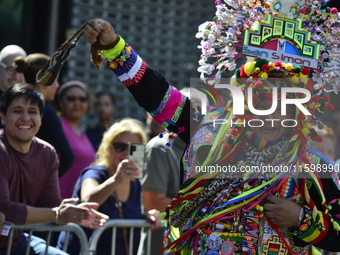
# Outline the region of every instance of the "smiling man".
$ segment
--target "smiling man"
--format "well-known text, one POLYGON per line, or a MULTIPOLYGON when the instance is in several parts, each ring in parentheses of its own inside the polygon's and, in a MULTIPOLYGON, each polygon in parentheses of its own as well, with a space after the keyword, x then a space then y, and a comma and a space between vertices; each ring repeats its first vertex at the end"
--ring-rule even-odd
POLYGON ((4 114, 2 122, 6 127, 6 134, 8 142, 14 149, 22 153, 27 153, 30 149, 32 143, 32 139, 38 131, 40 127, 41 123, 41 118, 44 107, 43 101, 42 99, 38 101, 39 98, 38 95, 35 96, 36 93, 31 92, 32 98, 22 96, 14 98, 15 93, 15 89, 13 89, 14 94, 8 93, 7 101, 12 100, 12 104, 7 105, 5 101, 3 112, 4 114), (6 109, 6 104, 8 107, 6 109))
MULTIPOLYGON (((104 224, 108 217, 92 209, 98 207, 98 203, 84 203, 77 205, 72 205, 78 200, 66 199, 61 201, 58 182, 58 168, 59 164, 55 150, 51 145, 35 136, 39 129, 44 108, 44 103, 42 95, 34 89, 33 85, 20 83, 6 90, 3 96, 0 109, 2 122, 5 127, 0 132, 0 209, 5 215, 7 220, 16 224, 37 223, 57 223, 65 224, 69 222, 78 223, 85 227, 96 228, 104 224)), ((27 236, 20 231, 14 231, 12 250, 19 254, 26 248, 27 236)), ((45 240, 33 236, 30 242, 31 250, 30 254, 44 254, 46 246, 45 240)), ((0 235, 0 255, 4 254, 7 248, 8 238, 0 235)), ((50 246, 47 254, 65 254, 64 252, 50 246)))

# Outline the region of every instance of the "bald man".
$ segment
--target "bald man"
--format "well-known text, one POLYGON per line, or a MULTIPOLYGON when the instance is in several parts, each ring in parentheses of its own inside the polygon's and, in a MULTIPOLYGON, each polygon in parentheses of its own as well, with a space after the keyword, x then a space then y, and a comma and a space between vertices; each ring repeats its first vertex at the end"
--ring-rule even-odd
POLYGON ((11 87, 17 83, 24 82, 25 82, 23 74, 15 72, 12 66, 13 62, 16 57, 21 56, 26 57, 27 55, 24 49, 23 50, 20 46, 14 45, 8 45, 1 50, 0 55, 0 94, 4 92, 7 88, 11 87))

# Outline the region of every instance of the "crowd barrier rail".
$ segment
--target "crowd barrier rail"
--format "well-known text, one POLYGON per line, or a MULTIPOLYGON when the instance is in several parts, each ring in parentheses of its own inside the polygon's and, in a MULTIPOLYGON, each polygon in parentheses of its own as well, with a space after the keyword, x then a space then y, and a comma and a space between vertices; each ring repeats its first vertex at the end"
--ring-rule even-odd
MULTIPOLYGON (((113 219, 106 222, 104 226, 95 230, 90 239, 89 244, 89 255, 100 255, 96 254, 96 250, 98 242, 101 236, 105 230, 112 228, 112 238, 111 251, 111 255, 115 255, 116 239, 116 234, 117 228, 129 228, 130 232, 129 237, 129 247, 130 255, 132 255, 133 247, 132 248, 133 242, 133 233, 135 228, 141 228, 141 235, 139 247, 137 255, 151 255, 151 243, 152 231, 150 230, 151 224, 150 222, 144 219, 139 220, 123 219, 113 219), (145 250, 144 245, 146 248, 145 250)), ((160 223, 160 228, 164 228, 164 223, 160 223)))
MULTIPOLYGON (((147 230, 146 239, 147 237, 146 246, 146 254, 150 254, 151 240, 151 229, 150 231, 151 224, 149 221, 145 220, 118 219, 113 219, 106 222, 104 226, 95 230, 90 239, 89 244, 89 255, 97 255, 96 250, 98 242, 101 236, 105 230, 112 228, 112 238, 111 251, 111 255, 115 255, 116 239, 116 234, 117 228, 129 228, 130 232, 129 237, 129 247, 130 255, 132 255, 133 246, 133 236, 134 228, 141 228, 141 232, 142 234, 146 228, 147 230)), ((141 237, 138 254, 143 254, 143 250, 142 252, 144 241, 142 237, 141 237)))
MULTIPOLYGON (((151 224, 148 220, 144 220, 118 219, 108 220, 104 226, 99 228, 94 231, 89 241, 88 241, 85 233, 81 227, 74 223, 69 223, 65 225, 45 224, 15 224, 11 223, 11 228, 9 234, 8 247, 5 255, 10 255, 14 230, 22 230, 29 234, 28 244, 30 243, 30 239, 34 231, 41 232, 47 232, 46 242, 47 246, 46 245, 45 255, 48 255, 48 249, 51 239, 52 232, 57 232, 66 231, 65 245, 63 251, 67 253, 67 245, 70 232, 74 232, 80 240, 80 255, 96 255, 96 249, 100 238, 105 230, 112 228, 112 235, 111 254, 115 255, 116 235, 117 228, 130 228, 129 245, 129 250, 133 251, 133 234, 134 228, 141 228, 141 238, 139 248, 137 255, 151 255, 151 239, 152 231, 150 230, 151 224), (146 244, 146 249, 143 248, 146 244), (144 239, 144 238, 146 238, 146 243, 144 239)), ((319 250, 321 254, 333 254, 331 255, 340 254, 340 252, 330 252, 319 250)), ((29 245, 27 245, 25 255, 29 255, 29 245)), ((129 255, 132 255, 131 251, 129 255)))
MULTIPOLYGON (((28 244, 29 244, 33 231, 42 232, 47 232, 46 242, 47 246, 46 245, 45 255, 48 255, 48 247, 51 242, 51 238, 52 232, 57 232, 66 231, 65 245, 63 250, 66 252, 70 232, 74 232, 80 240, 80 255, 88 255, 88 242, 86 234, 80 226, 74 223, 69 223, 65 225, 45 224, 15 224, 11 223, 11 228, 9 234, 8 244, 7 248, 6 255, 10 255, 11 249, 14 230, 23 230, 29 234, 28 244)), ((29 245, 27 245, 25 255, 29 255, 29 245)))

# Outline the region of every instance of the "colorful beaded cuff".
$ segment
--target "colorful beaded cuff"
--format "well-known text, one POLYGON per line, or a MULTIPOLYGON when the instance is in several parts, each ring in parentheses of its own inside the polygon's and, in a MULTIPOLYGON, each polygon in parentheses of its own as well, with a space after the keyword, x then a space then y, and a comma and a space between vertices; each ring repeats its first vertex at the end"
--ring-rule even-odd
POLYGON ((291 230, 293 234, 298 235, 298 237, 306 242, 311 243, 316 243, 320 240, 319 239, 320 236, 324 236, 325 232, 325 231, 320 230, 318 226, 314 224, 313 225, 312 216, 312 212, 307 206, 303 206, 304 214, 303 212, 303 217, 300 223, 299 224, 298 228, 292 229, 291 230))
POLYGON ((112 48, 106 50, 102 50, 101 52, 106 58, 109 62, 113 60, 119 56, 123 50, 126 44, 125 39, 118 35, 119 36, 119 40, 118 40, 116 45, 112 48))
POLYGON ((310 210, 304 206, 302 206, 303 211, 301 216, 300 214, 299 217, 299 225, 297 228, 293 228, 292 231, 294 234, 299 235, 303 234, 304 233, 310 228, 312 224, 311 215, 312 214, 311 210, 310 210))
POLYGON ((125 47, 120 56, 109 62, 108 64, 111 69, 116 69, 120 66, 123 66, 124 64, 131 55, 132 51, 132 48, 127 44, 126 43, 125 47))

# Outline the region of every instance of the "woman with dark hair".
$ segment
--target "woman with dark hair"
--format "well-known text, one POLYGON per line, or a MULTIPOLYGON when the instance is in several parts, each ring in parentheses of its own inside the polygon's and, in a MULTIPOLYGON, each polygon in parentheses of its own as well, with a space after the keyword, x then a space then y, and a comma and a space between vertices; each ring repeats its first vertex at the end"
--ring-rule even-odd
POLYGON ((71 196, 77 179, 82 169, 91 164, 95 159, 95 151, 85 132, 80 124, 81 118, 89 112, 90 108, 89 98, 90 94, 85 84, 80 81, 68 81, 61 86, 57 92, 56 103, 57 110, 61 113, 60 119, 63 130, 67 138, 74 155, 75 159, 72 165, 67 173, 61 177, 59 182, 60 186, 60 190, 62 198, 66 198, 71 196))
POLYGON ((97 124, 93 127, 86 128, 86 133, 92 144, 96 151, 97 150, 101 142, 104 133, 110 125, 111 126, 114 122, 114 118, 113 116, 116 110, 115 105, 115 97, 111 92, 107 91, 101 91, 96 94, 95 111, 96 115, 99 120, 97 124))
POLYGON ((17 57, 14 61, 14 67, 16 71, 23 74, 27 83, 34 85, 35 89, 43 95, 45 103, 45 111, 42 120, 42 124, 36 136, 50 143, 57 151, 60 163, 59 170, 59 178, 68 171, 74 160, 74 156, 67 139, 64 133, 58 116, 52 104, 56 91, 59 86, 58 80, 57 78, 51 86, 44 86, 36 83, 36 75, 41 68, 47 63, 50 57, 42 53, 35 53, 27 56, 26 58, 22 57, 17 57))

